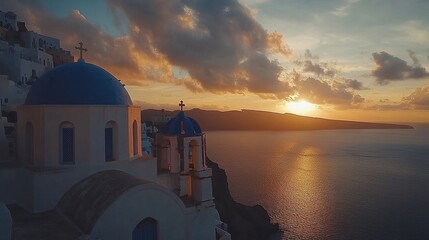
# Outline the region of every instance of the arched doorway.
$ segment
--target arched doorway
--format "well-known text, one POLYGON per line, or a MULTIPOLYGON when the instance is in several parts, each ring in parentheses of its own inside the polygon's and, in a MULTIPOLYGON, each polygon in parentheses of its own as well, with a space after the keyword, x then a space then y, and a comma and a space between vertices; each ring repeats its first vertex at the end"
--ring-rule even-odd
POLYGON ((158 238, 158 225, 156 220, 152 218, 145 218, 134 228, 132 236, 132 240, 157 240, 158 238))

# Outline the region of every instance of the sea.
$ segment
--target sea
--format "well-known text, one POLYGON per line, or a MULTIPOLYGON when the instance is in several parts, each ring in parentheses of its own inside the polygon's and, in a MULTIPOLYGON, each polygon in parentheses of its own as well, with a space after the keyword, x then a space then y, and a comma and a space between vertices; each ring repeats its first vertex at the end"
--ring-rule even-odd
POLYGON ((429 239, 429 125, 421 124, 413 124, 414 129, 291 131, 278 132, 270 131, 207 131, 207 153, 209 158, 219 164, 227 173, 230 192, 235 200, 246 205, 260 204, 267 210, 273 222, 278 222, 283 232, 281 238, 301 240, 308 239, 396 239, 425 240, 429 239))

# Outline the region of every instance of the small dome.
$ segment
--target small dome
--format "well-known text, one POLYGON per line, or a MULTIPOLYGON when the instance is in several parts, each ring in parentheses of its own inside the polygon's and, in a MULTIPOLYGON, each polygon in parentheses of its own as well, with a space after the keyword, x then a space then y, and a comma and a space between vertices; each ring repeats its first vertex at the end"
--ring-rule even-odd
POLYGON ((189 136, 200 135, 202 132, 200 127, 198 123, 193 119, 189 117, 185 116, 184 112, 180 111, 177 116, 169 121, 166 126, 164 130, 164 134, 167 135, 178 135, 182 134, 182 130, 184 131, 184 135, 189 136), (183 125, 183 130, 182 128, 183 125))
POLYGON ((64 64, 52 69, 41 76, 33 85, 30 89, 26 98, 25 105, 132 105, 132 101, 126 90, 118 80, 112 75, 103 69, 95 65, 80 60, 77 62, 64 64))

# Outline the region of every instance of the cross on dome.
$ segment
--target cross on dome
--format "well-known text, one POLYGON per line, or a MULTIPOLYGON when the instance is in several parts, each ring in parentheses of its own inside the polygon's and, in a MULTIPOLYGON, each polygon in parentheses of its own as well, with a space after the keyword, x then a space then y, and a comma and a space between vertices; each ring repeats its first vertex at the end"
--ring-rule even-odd
POLYGON ((185 105, 183 101, 184 100, 181 100, 179 106, 180 106, 180 110, 183 111, 183 108, 185 105))
POLYGON ((75 49, 78 49, 80 52, 80 56, 79 60, 83 60, 83 51, 88 51, 87 48, 83 48, 83 42, 79 42, 78 45, 79 43, 79 47, 75 46, 75 49))

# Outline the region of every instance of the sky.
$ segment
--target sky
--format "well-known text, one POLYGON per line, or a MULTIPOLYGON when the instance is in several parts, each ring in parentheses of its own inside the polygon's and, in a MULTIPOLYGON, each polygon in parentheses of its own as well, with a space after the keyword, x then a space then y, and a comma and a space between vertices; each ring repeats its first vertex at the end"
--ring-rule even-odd
POLYGON ((89 51, 83 54, 86 61, 103 67, 124 83, 134 102, 145 109, 150 108, 176 110, 180 100, 184 100, 187 109, 196 108, 225 111, 230 110, 251 109, 335 119, 381 122, 429 122, 429 2, 425 0, 327 0, 323 1, 309 0, 303 1, 281 0, 147 0, 143 1, 127 0, 13 0, 0 0, 0 10, 16 12, 19 21, 26 21, 27 29, 60 39, 62 47, 71 51, 75 58, 79 53, 74 48, 81 40, 89 51))

